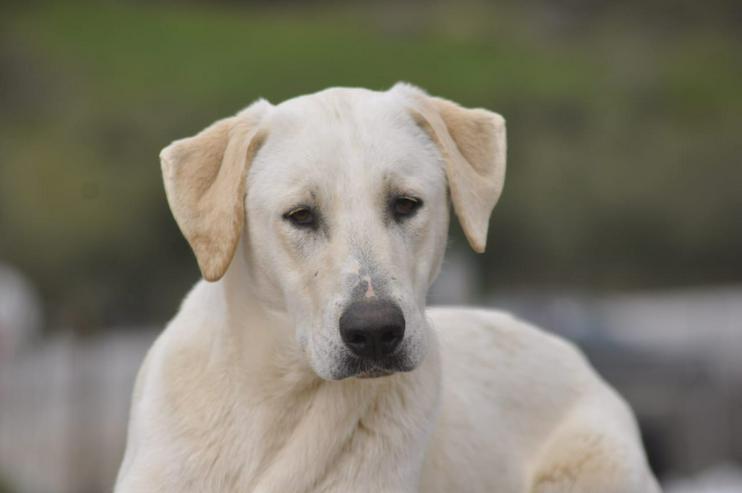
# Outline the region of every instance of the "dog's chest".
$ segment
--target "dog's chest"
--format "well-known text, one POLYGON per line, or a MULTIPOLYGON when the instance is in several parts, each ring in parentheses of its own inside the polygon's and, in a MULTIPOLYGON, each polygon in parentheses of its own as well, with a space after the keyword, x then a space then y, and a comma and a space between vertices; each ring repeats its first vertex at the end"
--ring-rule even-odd
POLYGON ((182 472, 188 473, 180 477, 181 481, 188 484, 189 489, 201 491, 254 491, 264 478, 283 463, 292 461, 285 451, 301 422, 301 415, 305 410, 305 403, 294 403, 293 407, 276 407, 272 405, 262 405, 244 406, 224 411, 219 419, 204 421, 201 430, 192 430, 188 433, 182 434, 176 440, 183 449, 188 459, 182 472))
MULTIPOLYGON (((169 420, 174 437, 170 442, 180 451, 181 460, 172 489, 182 491, 286 491, 299 492, 350 491, 360 485, 378 485, 383 490, 390 478, 404 478, 410 485, 418 479, 429 416, 411 415, 404 411, 419 411, 399 407, 400 397, 396 392, 348 391, 345 384, 324 384, 304 393, 232 402, 216 410, 213 403, 197 420, 185 423, 178 417, 169 420), (378 471, 389 471, 389 478, 382 476, 378 471)), ((192 407, 188 416, 194 416, 192 407)))

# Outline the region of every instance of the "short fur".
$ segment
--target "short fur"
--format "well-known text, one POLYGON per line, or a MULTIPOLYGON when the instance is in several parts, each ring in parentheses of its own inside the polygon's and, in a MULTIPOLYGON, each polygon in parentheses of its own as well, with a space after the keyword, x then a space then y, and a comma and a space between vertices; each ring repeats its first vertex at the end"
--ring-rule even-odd
POLYGON ((117 493, 177 492, 352 492, 651 493, 660 491, 646 463, 633 414, 620 397, 604 383, 574 346, 501 312, 458 308, 425 308, 425 294, 438 273, 445 248, 449 198, 473 249, 484 251, 489 216, 502 190, 505 168, 505 124, 501 116, 483 109, 469 110, 403 83, 385 92, 335 88, 273 106, 263 100, 189 138, 174 142, 161 153, 166 192, 173 214, 194 251, 205 280, 198 283, 146 357, 134 390, 127 448, 115 489, 117 493), (371 378, 379 368, 360 367, 337 333, 342 310, 360 298, 387 299, 401 307, 406 323, 404 339, 391 376, 371 378), (399 196, 414 197, 423 206, 404 221, 393 218, 388 206, 399 196), (313 210, 317 218, 317 228, 299 228, 286 217, 296 206, 313 210))

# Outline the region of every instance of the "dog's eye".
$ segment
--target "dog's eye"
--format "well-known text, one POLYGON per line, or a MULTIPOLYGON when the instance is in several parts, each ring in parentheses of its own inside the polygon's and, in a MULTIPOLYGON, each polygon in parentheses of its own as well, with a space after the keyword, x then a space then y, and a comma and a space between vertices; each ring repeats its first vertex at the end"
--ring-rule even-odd
POLYGON ((397 220, 401 220, 405 218, 410 217, 422 206, 422 200, 412 197, 402 196, 394 199, 392 203, 392 212, 397 220))
POLYGON ((313 228, 316 224, 316 220, 314 212, 309 207, 298 207, 284 214, 284 218, 291 222, 294 226, 300 227, 313 228))

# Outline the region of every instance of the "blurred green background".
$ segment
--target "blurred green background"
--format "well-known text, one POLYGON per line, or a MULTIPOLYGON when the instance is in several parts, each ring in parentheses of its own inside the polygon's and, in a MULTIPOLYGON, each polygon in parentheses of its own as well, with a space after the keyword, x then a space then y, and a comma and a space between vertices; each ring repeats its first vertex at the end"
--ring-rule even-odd
MULTIPOLYGON (((468 106, 482 106, 502 113, 508 120, 509 164, 504 196, 494 215, 488 252, 478 259, 481 291, 547 286, 604 292, 742 281, 742 52, 740 3, 735 1, 574 1, 436 2, 22 2, 4 4, 0 29, 0 258, 25 272, 41 291, 49 331, 64 325, 86 334, 114 324, 162 321, 171 316, 187 287, 199 277, 196 266, 171 217, 163 193, 157 156, 160 149, 174 139, 187 136, 263 96, 273 102, 336 85, 384 89, 401 79, 468 106)), ((467 247, 456 229, 452 238, 452 249, 467 247)))

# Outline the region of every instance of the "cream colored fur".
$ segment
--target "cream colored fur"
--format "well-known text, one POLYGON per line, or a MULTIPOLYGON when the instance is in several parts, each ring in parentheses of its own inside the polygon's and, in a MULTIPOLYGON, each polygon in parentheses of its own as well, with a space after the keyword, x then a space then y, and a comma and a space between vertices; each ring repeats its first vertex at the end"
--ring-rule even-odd
POLYGON ((601 380, 574 346, 501 312, 457 308, 425 308, 425 295, 440 269, 448 225, 448 193, 471 246, 484 251, 489 216, 502 189, 505 167, 505 129, 502 117, 485 110, 469 110, 408 85, 398 85, 385 93, 356 89, 332 89, 272 106, 263 100, 189 138, 174 142, 161 155, 166 192, 173 214, 194 251, 206 281, 198 282, 145 359, 134 390, 127 448, 115 489, 116 493, 179 492, 350 492, 653 493, 659 489, 647 466, 633 415, 622 399, 601 380), (407 367, 385 378, 359 378, 345 363, 349 355, 338 334, 338 318, 354 292, 367 298, 381 295, 399 305, 407 322, 401 350, 407 367), (393 221, 387 209, 391 197, 414 196, 424 205, 406 221, 393 221), (314 230, 292 226, 284 214, 299 205, 313 208, 321 220, 314 230))

